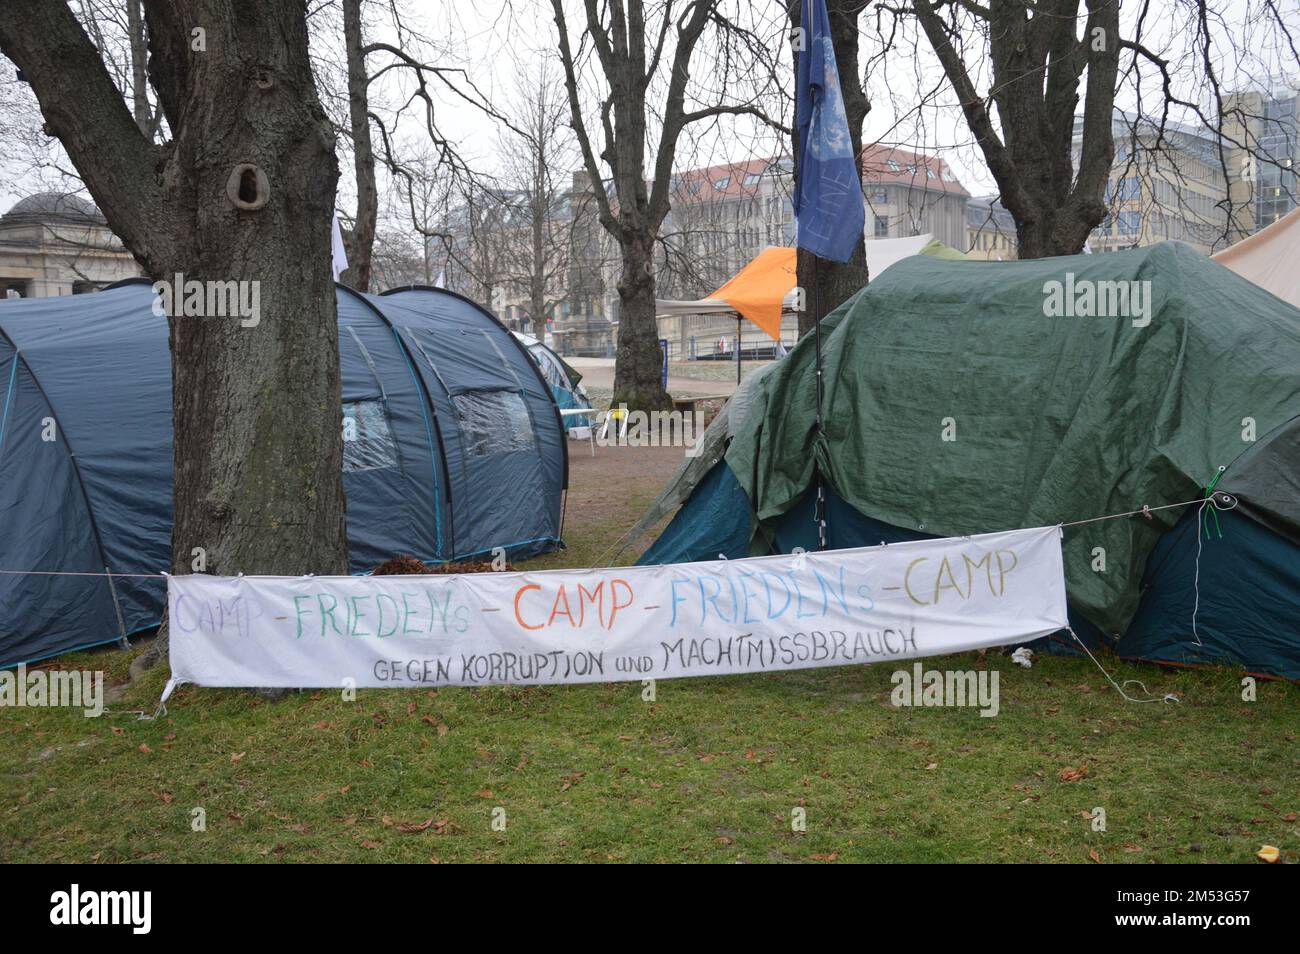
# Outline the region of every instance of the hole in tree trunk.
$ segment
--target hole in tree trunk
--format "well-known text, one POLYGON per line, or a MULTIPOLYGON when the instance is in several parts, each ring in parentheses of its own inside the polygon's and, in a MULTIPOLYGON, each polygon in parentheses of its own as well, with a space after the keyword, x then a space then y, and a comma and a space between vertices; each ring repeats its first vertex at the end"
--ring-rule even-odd
POLYGON ((246 203, 251 204, 256 201, 258 194, 256 174, 252 169, 245 169, 241 175, 239 189, 239 196, 242 201, 246 203))
POLYGON ((243 163, 233 168, 227 183, 227 197, 236 208, 247 211, 257 210, 265 206, 269 198, 269 180, 260 168, 251 164, 243 163))

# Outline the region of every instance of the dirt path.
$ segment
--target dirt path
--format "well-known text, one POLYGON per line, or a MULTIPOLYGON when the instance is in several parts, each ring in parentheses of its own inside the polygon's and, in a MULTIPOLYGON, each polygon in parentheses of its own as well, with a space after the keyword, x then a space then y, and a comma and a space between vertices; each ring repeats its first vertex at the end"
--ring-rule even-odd
MULTIPOLYGON (((569 444, 570 476, 563 536, 570 549, 539 559, 538 565, 549 567, 605 565, 619 540, 642 516, 684 459, 684 449, 680 447, 596 447, 592 458, 588 442, 571 440, 569 444)), ((631 562, 658 534, 651 532, 619 562, 631 562)))
MULTIPOLYGON (((668 380, 668 391, 674 395, 713 396, 730 396, 735 389, 735 378, 696 378, 670 373, 668 380)), ((614 363, 612 359, 574 357, 565 359, 583 375, 582 382, 587 387, 612 393, 614 378, 614 363)), ((734 375, 734 364, 729 371, 734 375)))

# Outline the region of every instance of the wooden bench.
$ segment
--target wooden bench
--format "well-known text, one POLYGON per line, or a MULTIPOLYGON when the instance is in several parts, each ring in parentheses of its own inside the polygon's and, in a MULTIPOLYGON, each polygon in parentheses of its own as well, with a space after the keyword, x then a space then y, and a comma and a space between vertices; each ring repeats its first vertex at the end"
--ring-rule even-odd
POLYGON ((682 397, 673 397, 673 410, 685 413, 694 413, 698 404, 704 402, 714 402, 725 403, 730 395, 693 395, 682 397))

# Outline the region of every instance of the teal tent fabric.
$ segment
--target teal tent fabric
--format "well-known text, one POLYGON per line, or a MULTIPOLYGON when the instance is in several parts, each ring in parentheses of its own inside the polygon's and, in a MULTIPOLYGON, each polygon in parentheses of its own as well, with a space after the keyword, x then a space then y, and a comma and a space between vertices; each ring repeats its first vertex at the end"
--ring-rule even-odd
POLYGON ((1238 511, 1223 512, 1200 529, 1199 606, 1196 599, 1198 512, 1189 512, 1161 539, 1148 562, 1140 608, 1117 648, 1124 657, 1184 665, 1239 665, 1249 671, 1300 680, 1300 546, 1238 511))
MULTIPOLYGON (((1297 679, 1300 667, 1300 311, 1181 244, 1166 243, 1127 252, 1005 263, 906 258, 824 319, 825 435, 816 437, 813 338, 808 335, 752 389, 749 411, 723 459, 743 492, 754 530, 749 553, 815 546, 810 504, 816 461, 827 478, 831 546, 857 546, 927 535, 948 536, 1062 523, 1072 628, 1087 644, 1113 644, 1122 655, 1174 663, 1236 665, 1297 679), (1068 289, 1118 289, 1140 293, 1126 314, 1056 314, 1049 298, 1068 289), (1209 483, 1215 482, 1223 539, 1202 540, 1196 636, 1192 635, 1197 533, 1188 532, 1209 483), (1192 504, 1118 519, 1072 524, 1092 518, 1188 501, 1192 504)), ((701 525, 677 551, 703 560, 719 541, 701 525)), ((705 486, 723 483, 710 472, 681 511, 703 514, 705 486)), ((733 492, 727 509, 740 512, 733 492)))
MULTIPOLYGON (((1190 499, 1252 445, 1242 440, 1244 418, 1264 436, 1300 413, 1300 312, 1183 244, 1165 243, 1127 252, 1004 263, 908 258, 893 266, 839 310, 825 344, 825 438, 816 440, 812 343, 806 336, 755 394, 750 426, 733 440, 726 457, 762 521, 793 507, 812 483, 815 458, 838 493, 858 511, 888 524, 946 536, 1066 522, 1190 499), (1052 317, 1044 311, 1052 282, 1070 287, 1134 281, 1150 295, 1149 323, 1141 317, 1052 317)), ((1145 557, 1180 514, 1161 510, 1149 521, 1106 521, 1066 534, 1066 577, 1074 604, 1109 635, 1121 634, 1137 607, 1145 557), (1092 571, 1093 550, 1105 549, 1108 573, 1092 571)))
MULTIPOLYGON (((562 410, 573 409, 590 409, 591 405, 580 385, 581 375, 550 348, 531 337, 516 335, 538 366, 545 381, 550 388, 557 407, 562 410)), ((587 415, 561 416, 566 435, 573 427, 594 425, 594 417, 587 415)))
MULTIPOLYGON (((153 314, 153 293, 147 281, 133 280, 94 294, 0 301, 0 569, 97 575, 0 574, 0 665, 10 665, 112 641, 159 623, 166 588, 159 572, 169 567, 172 512, 171 376, 167 321, 153 314)), ((343 470, 351 570, 363 573, 399 553, 438 563, 488 553, 499 546, 516 560, 558 547, 568 449, 552 394, 531 356, 487 310, 448 291, 415 288, 371 297, 337 287, 342 392, 343 470)))
POLYGON ((719 463, 709 471, 655 542, 637 562, 641 565, 651 565, 712 560, 722 557, 735 560, 748 556, 752 532, 750 503, 739 483, 725 463, 719 463))

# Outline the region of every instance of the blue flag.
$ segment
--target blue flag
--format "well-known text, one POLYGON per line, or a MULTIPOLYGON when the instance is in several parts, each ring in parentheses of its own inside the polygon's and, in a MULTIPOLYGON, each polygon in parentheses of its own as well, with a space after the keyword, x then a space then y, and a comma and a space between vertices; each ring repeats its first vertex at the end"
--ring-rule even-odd
POLYGON ((841 262, 848 261, 858 241, 862 240, 865 214, 857 159, 853 152, 835 58, 825 0, 802 0, 801 23, 804 45, 797 74, 796 119, 801 150, 798 182, 793 201, 797 224, 797 245, 823 258, 841 262))

